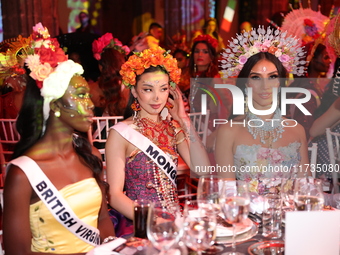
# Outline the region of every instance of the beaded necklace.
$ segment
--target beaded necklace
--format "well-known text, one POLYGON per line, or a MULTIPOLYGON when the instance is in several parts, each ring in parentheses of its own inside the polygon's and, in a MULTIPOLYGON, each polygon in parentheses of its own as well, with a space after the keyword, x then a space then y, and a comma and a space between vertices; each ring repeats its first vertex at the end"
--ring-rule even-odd
MULTIPOLYGON (((137 128, 136 130, 152 141, 156 145, 166 153, 173 159, 178 159, 174 156, 176 149, 176 139, 174 129, 174 127, 171 122, 164 120, 160 122, 155 122, 148 118, 143 118, 137 117, 134 124, 135 124, 137 128)), ((149 163, 152 164, 152 175, 148 169, 148 176, 149 180, 146 184, 146 188, 150 189, 154 188, 156 190, 157 196, 163 208, 167 208, 174 203, 178 203, 178 198, 176 189, 168 178, 163 172, 163 170, 158 167, 154 161, 150 160, 149 163)))
MULTIPOLYGON (((270 146, 280 138, 282 138, 282 133, 285 131, 281 123, 283 119, 282 120, 281 112, 279 108, 278 107, 274 113, 273 118, 276 121, 264 121, 259 118, 259 117, 248 111, 246 115, 246 118, 248 125, 247 125, 249 133, 254 137, 252 138, 256 139, 258 135, 260 138, 261 143, 266 144, 267 140, 268 141, 270 146), (259 125, 255 127, 251 127, 248 122, 251 120, 256 120, 260 121, 264 125, 259 125)), ((255 125, 254 123, 251 124, 255 125)))

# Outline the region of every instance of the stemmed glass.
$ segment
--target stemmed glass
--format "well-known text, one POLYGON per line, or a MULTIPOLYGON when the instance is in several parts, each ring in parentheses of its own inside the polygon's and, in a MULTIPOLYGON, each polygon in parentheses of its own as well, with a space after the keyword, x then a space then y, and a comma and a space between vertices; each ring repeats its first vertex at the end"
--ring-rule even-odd
MULTIPOLYGON (((217 223, 221 220, 224 221, 224 219, 219 216, 221 209, 219 201, 220 191, 222 187, 223 183, 222 179, 216 176, 212 175, 206 175, 200 177, 198 182, 197 193, 197 200, 200 201, 200 207, 206 207, 207 213, 211 213, 215 215, 217 223), (209 211, 209 208, 213 210, 209 211)), ((213 245, 206 250, 210 253, 216 253, 222 251, 224 247, 213 245)))
POLYGON ((178 243, 183 234, 183 229, 180 208, 174 205, 167 209, 158 206, 153 202, 149 208, 147 223, 147 237, 152 243, 154 247, 160 250, 160 254, 168 254, 168 252, 173 245, 178 243))
POLYGON ((323 209, 324 203, 324 197, 322 187, 322 181, 319 179, 315 179, 308 177, 304 178, 295 179, 294 196, 295 209, 299 211, 319 211, 323 209))
POLYGON ((217 177, 217 176, 210 175, 208 176, 202 176, 199 178, 197 190, 197 200, 198 200, 207 204, 210 204, 208 208, 212 208, 214 210, 210 213, 214 213, 217 215, 221 212, 219 200, 220 190, 221 189, 223 184, 222 179, 217 177))
POLYGON ((250 204, 250 199, 247 182, 236 180, 237 181, 224 180, 222 188, 220 198, 221 209, 228 223, 232 224, 233 228, 232 247, 232 251, 222 254, 225 255, 242 255, 244 254, 236 251, 236 223, 242 223, 248 217, 250 204))
POLYGON ((203 251, 209 248, 213 244, 216 237, 216 219, 215 214, 211 213, 212 209, 212 205, 209 209, 209 204, 205 204, 205 206, 200 206, 203 204, 196 200, 191 201, 186 201, 184 208, 184 236, 183 240, 188 247, 195 251, 199 255, 201 255, 203 251))

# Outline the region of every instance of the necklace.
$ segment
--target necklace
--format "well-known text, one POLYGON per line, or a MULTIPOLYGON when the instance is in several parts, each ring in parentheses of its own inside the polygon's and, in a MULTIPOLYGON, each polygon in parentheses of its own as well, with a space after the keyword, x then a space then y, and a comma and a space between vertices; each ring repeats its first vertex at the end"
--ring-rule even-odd
POLYGON ((248 111, 246 118, 248 125, 248 130, 249 132, 253 137, 255 139, 259 136, 261 143, 266 144, 267 140, 269 142, 270 146, 280 138, 282 138, 282 134, 285 130, 281 124, 282 120, 281 112, 279 108, 278 107, 274 113, 273 120, 271 121, 264 121, 257 116, 253 114, 248 111), (263 124, 261 126, 259 125, 255 127, 251 127, 249 124, 250 119, 251 120, 257 120, 257 123, 260 122, 263 124))
MULTIPOLYGON (((149 139, 154 143, 161 149, 166 153, 172 155, 175 153, 176 140, 173 123, 165 120, 158 122, 156 122, 148 118, 143 118, 137 117, 134 123, 137 128, 135 129, 149 139)), ((159 167, 150 159, 148 162, 147 173, 148 180, 145 185, 147 189, 155 189, 158 199, 161 204, 163 208, 168 208, 172 203, 178 203, 177 189, 159 167)))

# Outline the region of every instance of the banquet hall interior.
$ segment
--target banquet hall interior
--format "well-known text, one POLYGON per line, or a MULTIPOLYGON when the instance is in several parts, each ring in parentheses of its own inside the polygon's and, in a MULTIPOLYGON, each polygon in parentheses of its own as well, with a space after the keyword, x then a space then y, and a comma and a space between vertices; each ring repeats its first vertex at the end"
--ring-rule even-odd
MULTIPOLYGON (((93 42, 110 33, 124 45, 128 45, 132 49, 142 39, 150 35, 152 25, 162 29, 162 34, 159 38, 159 45, 172 54, 180 48, 182 55, 177 60, 178 62, 187 60, 184 71, 189 76, 189 60, 194 54, 194 41, 198 34, 202 35, 206 20, 214 20, 216 24, 216 35, 220 48, 216 53, 219 62, 223 51, 237 35, 261 27, 268 27, 279 32, 286 25, 290 32, 294 31, 296 38, 304 32, 293 30, 299 30, 299 26, 294 23, 295 19, 305 20, 305 27, 308 22, 302 16, 310 10, 315 16, 311 17, 314 26, 322 29, 323 38, 327 37, 332 33, 330 24, 335 25, 330 20, 340 14, 340 0, 157 0, 0 0, 0 42, 9 42, 20 35, 28 38, 32 33, 32 27, 41 22, 48 30, 49 34, 59 42, 60 46, 74 62, 81 64, 84 70, 84 77, 92 90, 95 85, 100 93, 93 95, 93 99, 104 100, 104 93, 98 89, 98 83, 101 71, 96 58, 93 53, 93 42)), ((178 195, 182 206, 188 198, 196 198, 200 176, 191 176, 190 167, 179 157, 178 178, 178 195)), ((323 134, 323 148, 320 140, 313 140, 309 133, 310 124, 307 130, 309 160, 311 164, 316 164, 321 156, 327 157, 328 165, 339 165, 340 157, 340 145, 338 141, 337 149, 338 159, 333 155, 335 162, 329 162, 329 145, 325 134, 323 134)), ((325 197, 325 201, 335 193, 338 200, 328 203, 340 209, 340 174, 320 175, 313 173, 313 177, 322 178, 325 182, 322 187, 325 197)), ((318 77, 312 77, 312 70, 308 75, 312 78, 325 78, 329 82, 339 68, 338 74, 340 78, 340 50, 334 50, 329 43, 325 43, 325 47, 328 51, 328 64, 329 68, 318 77)), ((216 163, 214 153, 216 138, 211 130, 203 135, 204 139, 204 145, 212 165, 216 163), (209 135, 213 136, 213 142, 209 142, 209 135)), ((9 161, 0 149, 0 217, 2 217, 3 203, 2 195, 6 165, 9 161)), ((250 238, 255 243, 263 241, 263 237, 258 230, 259 226, 253 223, 256 228, 256 233, 250 238)), ((183 91, 183 99, 186 106, 186 112, 190 114, 190 94, 183 91)), ((100 126, 100 119, 97 119, 97 126, 93 125, 86 134, 94 146, 92 139, 94 133, 92 129, 100 126)), ((14 88, 7 90, 0 83, 0 97, 5 95, 14 88)), ((18 111, 12 116, 1 115, 0 119, 16 119, 18 111)), ((252 220, 256 221, 258 216, 262 225, 261 214, 251 213, 252 220)), ((318 39, 305 36, 306 44, 318 39)), ((7 49, 4 43, 0 43, 0 53, 7 49)), ((97 148, 105 159, 104 146, 97 148)), ((322 84, 322 93, 326 94, 326 84, 322 84)), ((0 241, 2 237, 2 220, 0 220, 0 241)), ((4 136, 0 131, 0 148, 4 136)), ((206 121, 205 130, 209 129, 211 124, 206 121)), ((317 101, 318 107, 328 102, 317 101)), ((111 121, 120 122, 124 117, 120 117, 111 121)), ((0 107, 7 108, 2 103, 0 99, 0 107)), ((249 243, 241 249, 247 250, 249 243)), ((330 96, 334 102, 340 93, 334 98, 330 96)), ((286 77, 293 78, 291 73, 286 77)), ((188 81, 195 76, 187 77, 188 81)), ((222 254, 216 252, 207 254, 222 254)), ((4 112, 0 108, 0 115, 4 112)), ((97 117, 105 113, 100 112, 97 117)), ((330 107, 330 99, 327 106, 330 107)))

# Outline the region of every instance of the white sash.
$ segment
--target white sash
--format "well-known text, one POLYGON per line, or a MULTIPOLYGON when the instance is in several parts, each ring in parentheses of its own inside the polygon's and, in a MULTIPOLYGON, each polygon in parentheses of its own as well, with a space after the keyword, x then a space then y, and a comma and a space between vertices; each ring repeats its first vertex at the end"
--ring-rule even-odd
POLYGON ((159 168, 163 170, 163 171, 171 181, 176 188, 177 186, 177 167, 170 157, 162 151, 162 150, 146 137, 123 122, 119 122, 111 128, 115 129, 118 133, 128 141, 133 144, 146 154, 150 158, 156 163, 159 168))
POLYGON ((59 192, 43 172, 36 162, 30 158, 26 156, 22 156, 11 161, 8 166, 11 164, 16 165, 21 168, 26 175, 29 180, 32 187, 36 193, 44 203, 58 222, 80 239, 89 244, 95 246, 100 244, 100 238, 98 229, 87 224, 80 220, 69 206, 66 200, 61 196, 59 192))

